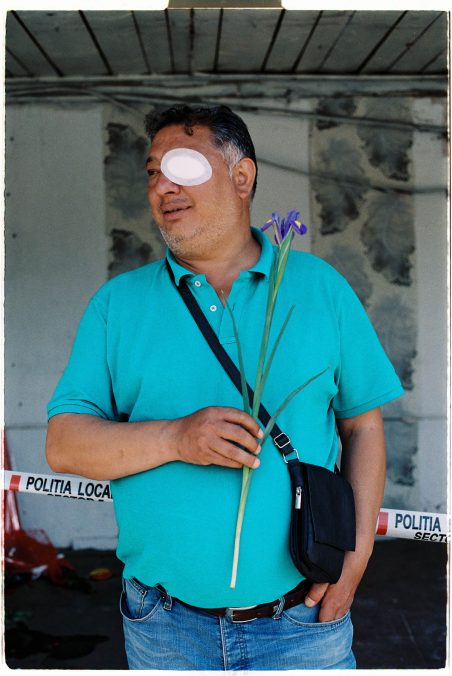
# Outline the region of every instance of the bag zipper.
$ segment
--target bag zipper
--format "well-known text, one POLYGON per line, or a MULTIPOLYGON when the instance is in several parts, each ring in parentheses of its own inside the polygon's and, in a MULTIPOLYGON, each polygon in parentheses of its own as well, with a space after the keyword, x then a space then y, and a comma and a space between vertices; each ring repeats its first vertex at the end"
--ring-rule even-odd
POLYGON ((301 486, 297 486, 296 488, 295 501, 295 509, 300 511, 301 507, 302 490, 301 486))

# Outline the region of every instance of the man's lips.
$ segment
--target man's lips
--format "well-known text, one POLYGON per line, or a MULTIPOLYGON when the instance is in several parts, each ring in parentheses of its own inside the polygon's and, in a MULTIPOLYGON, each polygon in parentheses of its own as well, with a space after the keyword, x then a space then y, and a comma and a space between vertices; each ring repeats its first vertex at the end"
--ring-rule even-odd
POLYGON ((164 216, 169 215, 175 213, 180 213, 185 211, 189 209, 191 205, 183 204, 169 204, 165 205, 161 205, 160 209, 162 213, 164 216))

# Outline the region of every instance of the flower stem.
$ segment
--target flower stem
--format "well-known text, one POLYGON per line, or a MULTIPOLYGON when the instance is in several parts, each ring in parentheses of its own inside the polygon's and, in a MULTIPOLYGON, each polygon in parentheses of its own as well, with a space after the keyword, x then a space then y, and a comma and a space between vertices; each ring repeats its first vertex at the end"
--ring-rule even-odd
POLYGON ((233 330, 236 342, 239 363, 239 367, 241 382, 241 386, 244 410, 246 413, 251 414, 251 409, 248 392, 246 376, 243 358, 242 349, 237 326, 232 310, 223 291, 221 291, 222 300, 230 315, 233 327, 233 330))
POLYGON ((232 571, 230 584, 230 588, 235 588, 236 584, 237 572, 240 549, 241 534, 247 498, 252 474, 252 470, 244 466, 242 476, 242 486, 236 526, 232 571))
POLYGON ((263 389, 263 384, 262 379, 264 371, 264 365, 273 317, 277 294, 279 286, 275 285, 278 274, 279 264, 279 250, 277 250, 270 277, 266 311, 265 320, 262 336, 254 392, 252 412, 252 416, 257 420, 263 389))
MULTIPOLYGON (((267 351, 277 296, 283 277, 294 233, 292 223, 285 235, 285 222, 280 226, 278 215, 272 214, 273 226, 277 247, 270 274, 265 318, 258 361, 253 400, 248 394, 243 358, 237 328, 232 311, 223 294, 223 301, 230 313, 238 349, 238 355, 241 379, 241 385, 244 408, 257 422, 264 387, 266 382, 273 359, 294 308, 292 305, 268 358, 267 351)), ((252 470, 245 466, 242 471, 242 485, 235 532, 233 561, 230 587, 235 588, 237 575, 240 547, 241 534, 247 498, 251 480, 252 470)), ((293 397, 307 385, 321 374, 317 374, 290 394, 272 417, 264 432, 264 436, 260 443, 263 445, 269 434, 277 417, 293 397)), ((288 214, 289 225, 299 213, 294 211, 288 214)), ((266 228, 271 224, 267 221, 266 228)))

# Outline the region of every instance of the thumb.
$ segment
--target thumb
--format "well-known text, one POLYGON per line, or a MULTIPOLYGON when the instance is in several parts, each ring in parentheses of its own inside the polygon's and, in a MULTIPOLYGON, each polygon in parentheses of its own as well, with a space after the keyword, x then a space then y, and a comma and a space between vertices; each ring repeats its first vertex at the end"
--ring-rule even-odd
POLYGON ((329 583, 314 583, 311 587, 305 599, 304 604, 308 607, 312 607, 318 604, 325 594, 329 586, 329 583))

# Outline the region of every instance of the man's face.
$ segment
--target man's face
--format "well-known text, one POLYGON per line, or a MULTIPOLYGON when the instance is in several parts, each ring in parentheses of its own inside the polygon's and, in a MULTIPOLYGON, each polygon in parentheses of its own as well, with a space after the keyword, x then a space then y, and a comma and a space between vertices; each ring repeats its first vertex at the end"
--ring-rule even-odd
POLYGON ((153 139, 146 165, 148 176, 147 194, 153 215, 169 248, 178 256, 202 254, 222 245, 225 237, 230 236, 243 210, 243 201, 239 197, 223 156, 214 145, 212 133, 207 127, 197 125, 193 126, 193 135, 187 135, 183 125, 170 125, 160 130, 153 139), (166 153, 175 148, 187 148, 198 151, 207 159, 212 168, 212 175, 210 179, 199 185, 188 186, 178 185, 165 176, 161 170, 161 160, 166 153))

